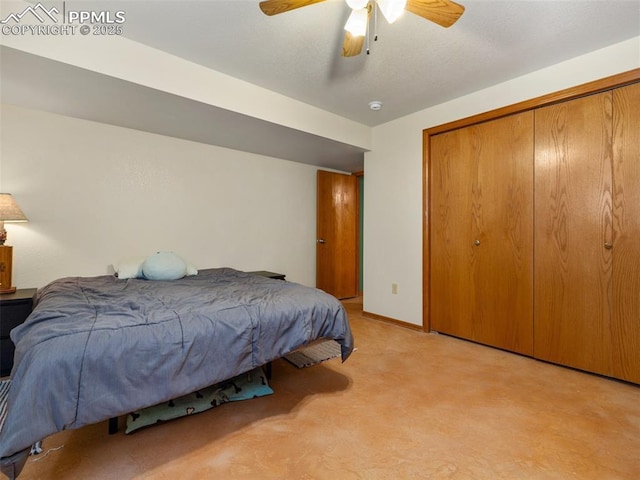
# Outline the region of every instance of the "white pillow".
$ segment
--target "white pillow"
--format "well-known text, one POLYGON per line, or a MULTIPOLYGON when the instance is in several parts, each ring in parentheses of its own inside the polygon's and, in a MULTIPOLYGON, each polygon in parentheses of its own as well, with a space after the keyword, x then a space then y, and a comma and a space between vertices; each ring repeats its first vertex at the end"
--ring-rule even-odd
POLYGON ((142 273, 144 277, 150 280, 175 280, 184 277, 187 272, 187 265, 179 256, 172 252, 159 252, 146 258, 142 265, 142 273))
POLYGON ((185 276, 193 276, 198 274, 198 270, 197 269, 193 264, 189 263, 187 265, 186 272, 185 276))
POLYGON ((115 272, 119 279, 140 278, 142 275, 142 267, 145 257, 131 257, 124 259, 120 260, 114 267, 115 272))

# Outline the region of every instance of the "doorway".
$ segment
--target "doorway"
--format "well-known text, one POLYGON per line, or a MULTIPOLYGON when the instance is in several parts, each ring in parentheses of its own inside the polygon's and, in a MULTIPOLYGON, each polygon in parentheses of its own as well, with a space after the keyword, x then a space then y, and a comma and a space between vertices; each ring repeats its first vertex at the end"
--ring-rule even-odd
POLYGON ((343 174, 319 170, 317 174, 317 223, 316 258, 316 286, 340 299, 351 298, 362 295, 362 256, 363 248, 362 235, 363 173, 351 174, 343 174))

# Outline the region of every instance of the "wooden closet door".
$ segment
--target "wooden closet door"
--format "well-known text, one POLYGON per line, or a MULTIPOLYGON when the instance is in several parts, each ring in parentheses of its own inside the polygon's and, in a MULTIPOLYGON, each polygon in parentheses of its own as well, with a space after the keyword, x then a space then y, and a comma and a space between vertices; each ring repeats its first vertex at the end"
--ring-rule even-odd
POLYGON ((613 249, 613 269, 612 328, 614 361, 613 366, 613 376, 640 384, 640 83, 614 90, 613 95, 614 135, 613 140, 614 230, 613 249))
POLYGON ((535 305, 534 355, 538 358, 606 375, 612 375, 612 356, 611 292, 612 250, 606 246, 612 242, 612 184, 611 175, 612 93, 607 92, 538 109, 535 114, 535 305))
POLYGON ((473 270, 473 339, 481 343, 533 356, 533 115, 530 111, 481 124, 473 128, 473 163, 477 164, 477 178, 472 190, 473 194, 472 213, 474 247, 471 262, 473 270))
POLYGON ((431 162, 430 269, 430 286, 431 326, 434 330, 529 355, 533 354, 533 277, 532 241, 533 203, 533 113, 520 114, 456 130, 432 137, 430 145, 431 162))
POLYGON ((473 333, 472 320, 472 283, 473 279, 470 262, 473 246, 471 239, 471 224, 472 194, 471 187, 476 177, 476 166, 465 160, 471 157, 473 136, 471 129, 462 129, 433 136, 430 143, 430 264, 430 317, 431 329, 439 332, 470 339, 473 333))

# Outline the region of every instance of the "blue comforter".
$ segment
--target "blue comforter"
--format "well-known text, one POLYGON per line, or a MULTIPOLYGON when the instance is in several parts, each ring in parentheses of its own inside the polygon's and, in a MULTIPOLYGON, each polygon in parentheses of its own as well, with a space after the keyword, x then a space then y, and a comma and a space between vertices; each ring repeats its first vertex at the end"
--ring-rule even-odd
POLYGON ((319 338, 333 338, 341 344, 343 362, 353 350, 353 340, 346 313, 338 300, 320 290, 224 268, 201 271, 198 275, 173 281, 121 280, 112 276, 66 278, 54 281, 39 292, 35 309, 26 322, 11 332, 16 351, 8 402, 8 414, 0 432, 0 457, 7 457, 60 430, 77 428, 165 401, 230 378, 285 355, 319 338))

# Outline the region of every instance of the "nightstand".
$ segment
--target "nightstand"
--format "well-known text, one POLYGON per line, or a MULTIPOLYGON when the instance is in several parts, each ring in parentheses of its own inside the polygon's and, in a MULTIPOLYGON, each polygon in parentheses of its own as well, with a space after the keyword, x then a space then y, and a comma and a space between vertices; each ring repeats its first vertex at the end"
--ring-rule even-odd
POLYGON ((25 321, 31 312, 34 306, 37 289, 18 289, 15 293, 0 295, 0 376, 9 376, 13 365, 13 359, 15 347, 9 336, 11 330, 25 321))
POLYGON ((274 279, 283 280, 284 282, 285 278, 285 274, 276 273, 267 271, 252 271, 250 272, 246 272, 251 274, 258 275, 274 279))

